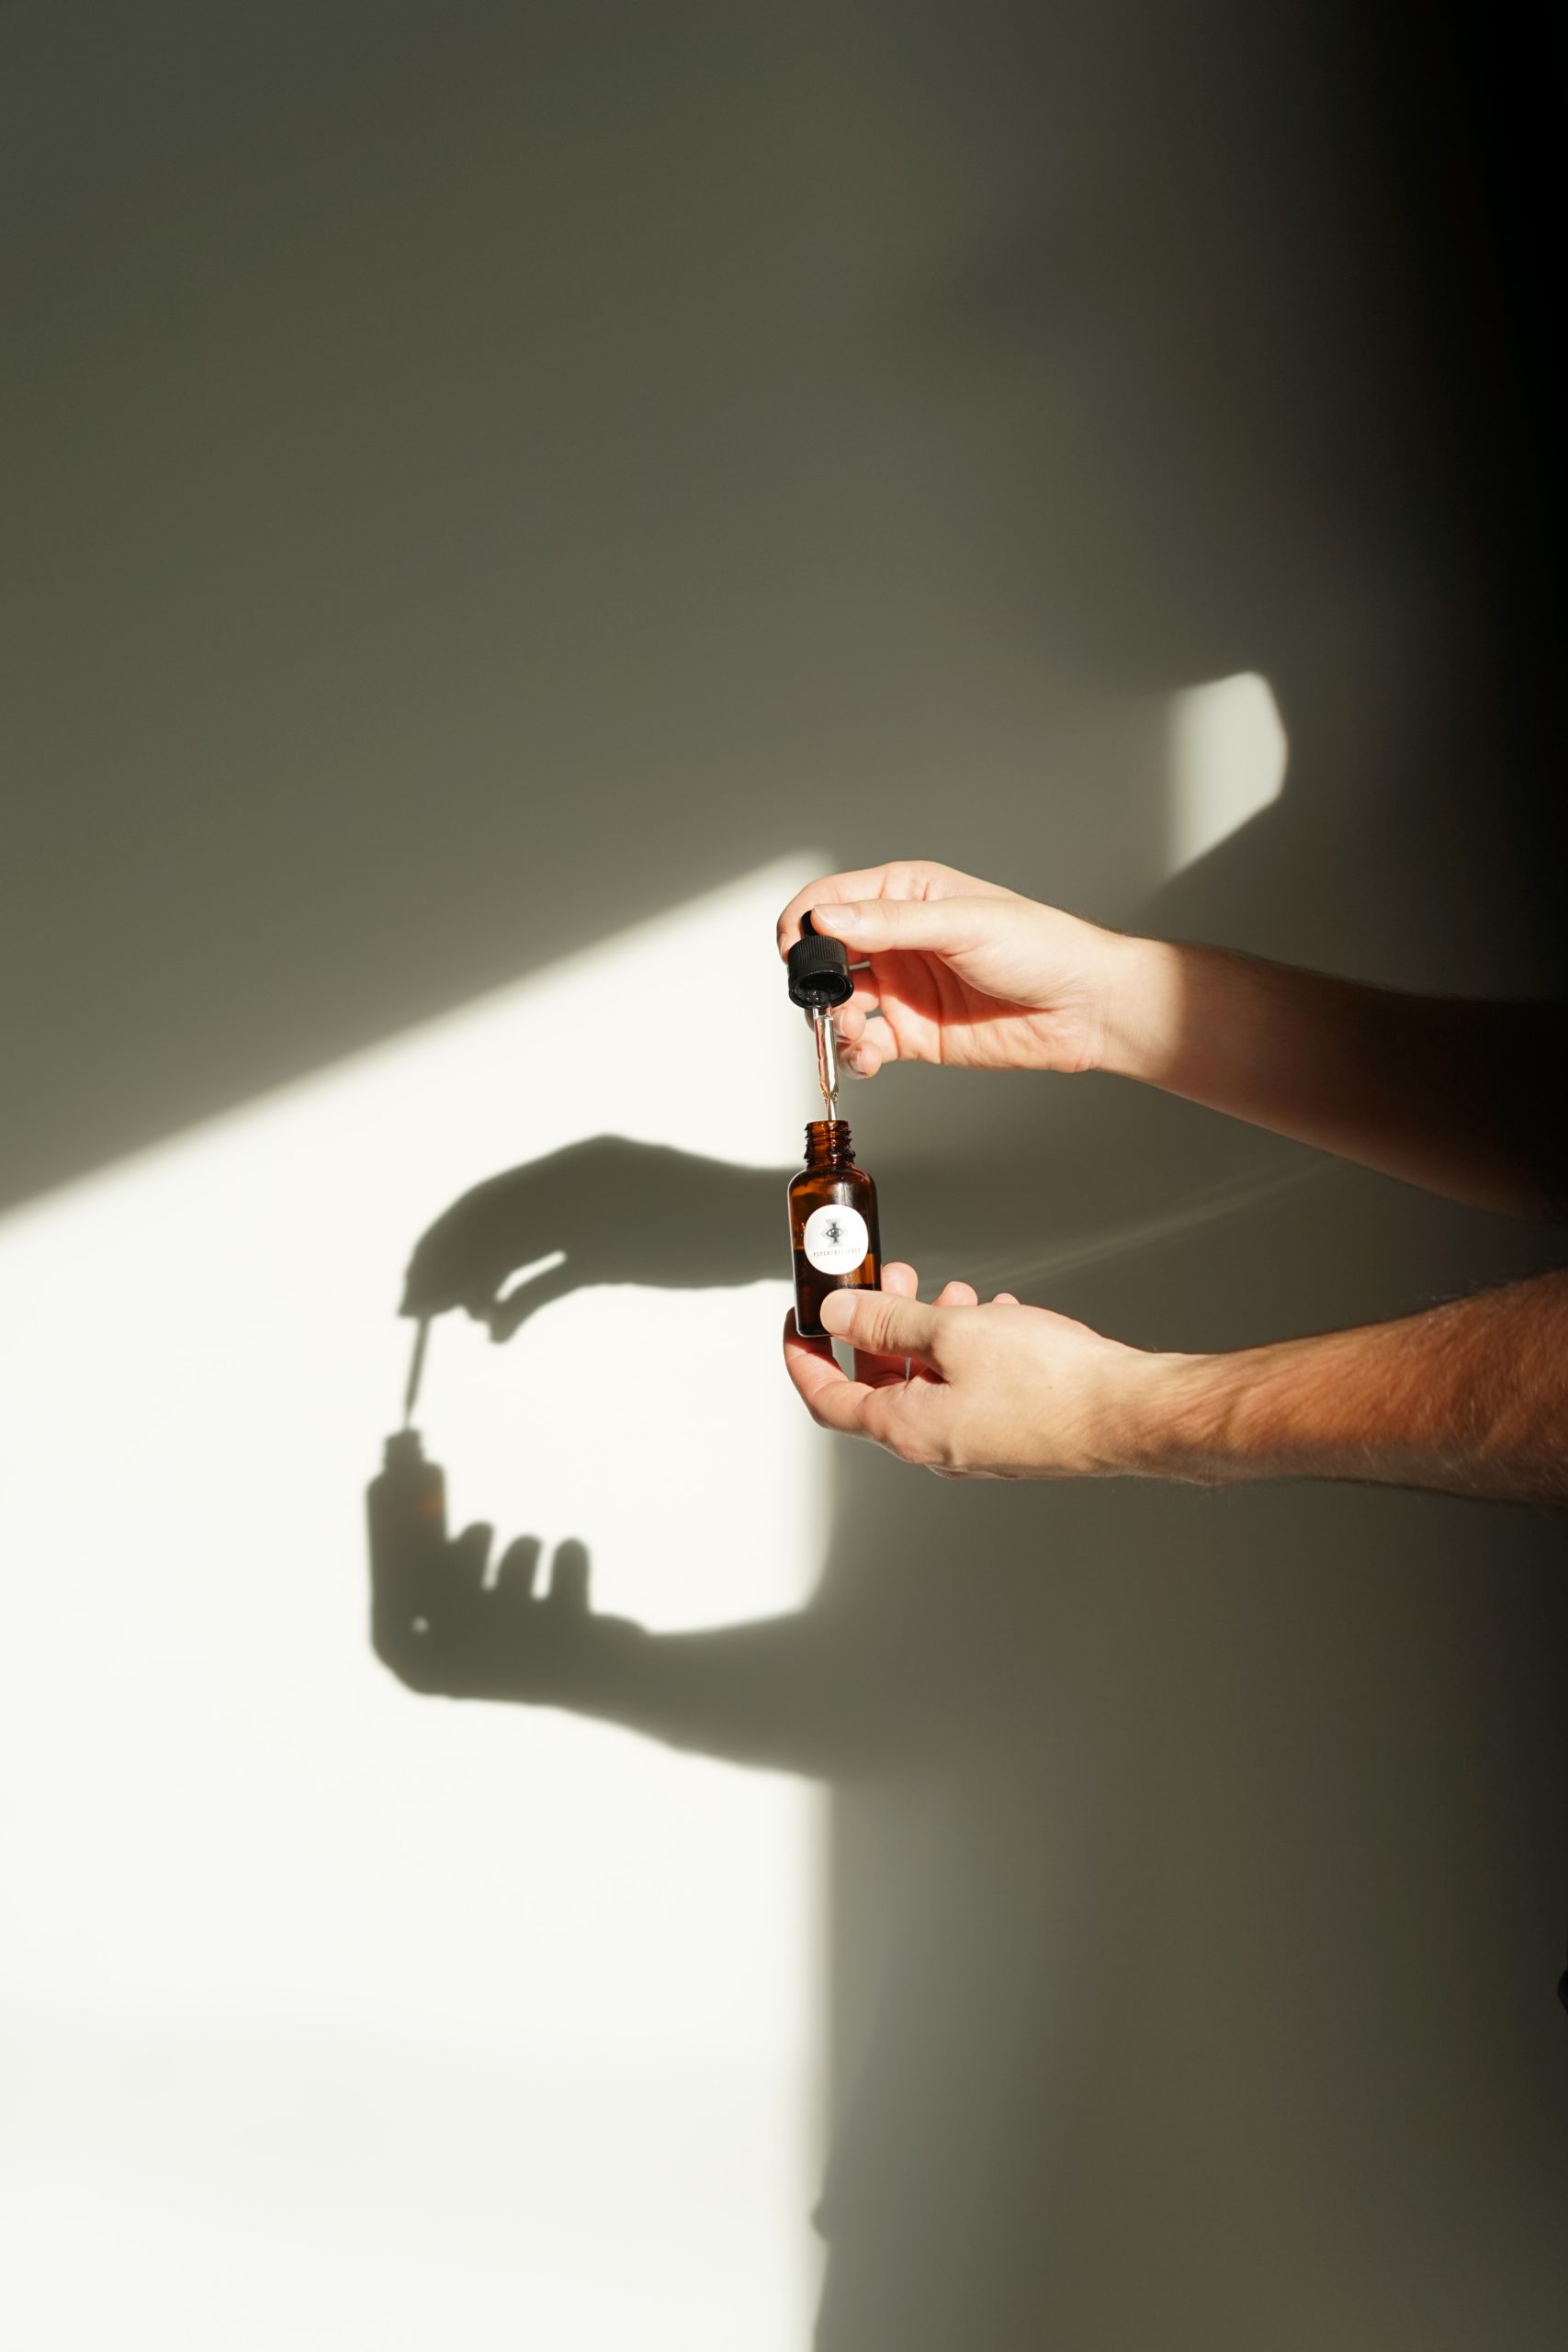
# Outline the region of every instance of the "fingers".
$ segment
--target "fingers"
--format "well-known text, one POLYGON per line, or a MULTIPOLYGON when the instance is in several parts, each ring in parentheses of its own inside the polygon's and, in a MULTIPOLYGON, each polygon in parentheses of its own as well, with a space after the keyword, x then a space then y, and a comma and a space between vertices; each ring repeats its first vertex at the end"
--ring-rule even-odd
POLYGON ((941 1309, 876 1290, 842 1290, 829 1294, 822 1305, 821 1320, 832 1336, 849 1340, 856 1350, 876 1355, 914 1357, 934 1365, 939 1340, 941 1309))
POLYGON ((842 1043, 857 1043, 869 1020, 878 1015, 881 1003, 880 989, 874 981, 866 979, 856 984, 850 998, 835 1011, 833 1018, 836 1033, 842 1043))
MULTIPOLYGON (((802 1340, 785 1319, 785 1358, 789 1376, 814 1420, 835 1432, 871 1439, 907 1462, 930 1467, 943 1476, 992 1475, 954 1461, 964 1358, 953 1317, 964 1318, 981 1303, 975 1285, 958 1279, 950 1280, 930 1307, 918 1303, 916 1270, 901 1261, 885 1265, 879 1290, 834 1292, 822 1303, 821 1320, 832 1337, 849 1339, 854 1350, 854 1375, 840 1371, 828 1340, 802 1340)), ((1003 1292, 994 1304, 1016 1306, 1016 1295, 1003 1292)))
POLYGON ((809 910, 816 923, 818 909, 826 905, 888 898, 905 901, 958 896, 1010 899, 1016 894, 935 861, 905 860, 874 867, 819 876, 795 894, 780 915, 777 926, 778 949, 782 958, 800 935, 800 917, 809 910))
POLYGON ((794 1332, 793 1318, 786 1318, 784 1339, 785 1367, 810 1416, 818 1425, 841 1434, 863 1437, 893 1446, 899 1405, 908 1388, 899 1375, 883 1386, 844 1374, 835 1361, 826 1341, 803 1340, 794 1332))
POLYGON ((838 1366, 826 1342, 803 1340, 795 1334, 792 1318, 785 1318, 784 1349, 787 1372, 812 1419, 819 1426, 840 1434, 868 1439, 912 1464, 937 1460, 942 1445, 940 1413, 932 1404, 946 1396, 941 1383, 921 1377, 908 1381, 898 1377, 880 1385, 848 1377, 838 1366))
POLYGON ((994 935, 998 918, 998 899, 964 897, 911 899, 882 897, 813 905, 813 924, 820 933, 840 939, 854 954, 872 956, 896 952, 921 951, 952 958, 976 950, 994 935))
POLYGON ((935 878, 949 869, 908 864, 855 870, 818 877, 795 895, 781 913, 775 930, 781 959, 801 935, 801 918, 808 910, 814 913, 818 904, 875 897, 889 888, 913 889, 917 874, 935 878))
POLYGON ((957 1279, 947 1283, 931 1309, 918 1306, 918 1272, 907 1262, 894 1261, 883 1266, 879 1291, 832 1293, 823 1306, 822 1320, 835 1337, 848 1338, 854 1347, 854 1382, 868 1386, 885 1386, 904 1378, 909 1359, 930 1365, 935 1361, 935 1330, 931 1319, 937 1310, 977 1306, 978 1295, 973 1286, 957 1279), (884 1317, 878 1302, 888 1302, 888 1314, 884 1317))
MULTIPOLYGON (((889 1360, 857 1349, 854 1356, 853 1377, 870 1386, 881 1386, 902 1381, 907 1377, 907 1360, 902 1354, 889 1360)), ((905 1261, 891 1261, 884 1265, 881 1274, 881 1287, 889 1295, 910 1300, 918 1297, 919 1281, 916 1270, 905 1261)))
POLYGON ((786 1372, 814 1421, 845 1434, 862 1434, 864 1404, 875 1393, 868 1382, 848 1377, 834 1360, 829 1341, 803 1339, 797 1334, 792 1314, 785 1317, 784 1340, 786 1372))
POLYGON ((840 1066, 859 1080, 871 1079, 886 1064, 897 1061, 901 1057, 896 1034, 886 1019, 878 1018, 874 1027, 869 1027, 854 1044, 847 1046, 840 1054, 840 1066))
POLYGON ((858 989, 835 1018, 835 1031, 839 1044, 840 1066, 862 1077, 873 1076, 883 1065, 900 1058, 897 1034, 878 1005, 874 989, 858 989))
MULTIPOLYGON (((941 1385, 942 1375, 927 1365, 907 1357, 888 1360, 856 1353, 857 1376, 870 1378, 874 1385, 886 1385, 893 1379, 941 1385), (863 1366, 877 1368, 869 1373, 861 1371, 863 1366)), ((978 1304, 977 1292, 964 1282, 950 1280, 933 1303, 937 1307, 969 1306, 978 1304)), ((883 1270, 883 1288, 887 1288, 888 1268, 883 1270)), ((917 1286, 913 1286, 904 1295, 915 1295, 917 1286)), ((900 1270, 912 1274, 912 1268, 900 1270)))

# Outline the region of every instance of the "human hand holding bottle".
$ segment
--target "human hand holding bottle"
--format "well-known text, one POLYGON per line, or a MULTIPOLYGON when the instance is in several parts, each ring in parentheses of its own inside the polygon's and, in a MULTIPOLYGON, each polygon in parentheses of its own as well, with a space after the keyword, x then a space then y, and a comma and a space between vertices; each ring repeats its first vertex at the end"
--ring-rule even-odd
POLYGON ((801 919, 809 910, 817 932, 843 941, 858 970, 854 993, 835 1019, 845 1062, 858 1076, 871 1077, 887 1061, 919 1061, 969 1068, 1077 1071, 1110 1066, 1119 1056, 1122 1028, 1136 1014, 1142 952, 1149 946, 942 865, 924 861, 902 862, 818 877, 795 894, 778 920, 777 939, 782 957, 800 935, 801 919))
POLYGON ((1111 1340, 1050 1310, 1022 1305, 1007 1292, 982 1306, 972 1285, 951 1281, 930 1306, 919 1303, 916 1270, 897 1261, 884 1267, 880 1290, 838 1291, 822 1302, 822 1321, 831 1335, 848 1341, 855 1352, 852 1374, 840 1370, 829 1340, 802 1340, 787 1320, 784 1334, 785 1368, 812 1417, 824 1429, 869 1439, 904 1461, 949 1477, 1066 1478, 1152 1470, 1157 1466, 1149 1444, 1160 1419, 1151 1408, 1182 1359, 1153 1355, 1111 1340))
POLYGON ((786 1326, 785 1363, 813 1419, 825 1428, 870 1439, 902 1459, 946 1476, 1059 1479, 1132 1474, 1213 1486, 1287 1477, 1374 1483, 1483 1499, 1568 1504, 1568 1275, 1551 1272, 1387 1321, 1203 1355, 1145 1351, 1004 1293, 984 1306, 970 1285, 953 1282, 930 1307, 918 1303, 913 1268, 890 1265, 879 1290, 838 1291, 823 1302, 822 1323, 857 1351, 852 1376, 839 1369, 828 1340, 801 1340, 786 1326))
POLYGON ((1560 1104, 1568 1070, 1568 1008, 1555 1002, 1420 996, 1202 944, 1120 934, 939 864, 909 861, 818 877, 797 893, 778 921, 778 952, 785 956, 809 910, 815 930, 846 946, 856 987, 836 1017, 841 1067, 867 1078, 895 1059, 990 1069, 1105 1071, 1138 1081, 1457 1201, 1508 1216, 1560 1219, 1568 1191, 1560 1104))

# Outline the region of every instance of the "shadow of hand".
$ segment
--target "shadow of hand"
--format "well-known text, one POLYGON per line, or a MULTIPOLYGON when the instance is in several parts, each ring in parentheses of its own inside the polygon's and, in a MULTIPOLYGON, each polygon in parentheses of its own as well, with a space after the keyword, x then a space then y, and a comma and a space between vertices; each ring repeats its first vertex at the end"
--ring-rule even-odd
POLYGON ((535 1536, 516 1539, 488 1575, 492 1530, 479 1523, 450 1542, 412 1525, 405 1540, 393 1533, 373 1544, 371 1555, 372 1643, 377 1656, 405 1686, 423 1694, 531 1703, 570 1703, 585 1695, 609 1658, 639 1634, 631 1622, 594 1615, 589 1606, 589 1555, 580 1541, 564 1541, 555 1554, 548 1589, 536 1590, 543 1547, 535 1536))
POLYGON ((409 1265, 400 1312, 423 1317, 461 1306, 503 1341, 543 1306, 579 1288, 614 1282, 672 1287, 733 1286, 778 1273, 782 1263, 782 1195, 787 1171, 748 1169, 621 1137, 600 1136, 489 1180, 459 1198, 421 1237, 409 1265))

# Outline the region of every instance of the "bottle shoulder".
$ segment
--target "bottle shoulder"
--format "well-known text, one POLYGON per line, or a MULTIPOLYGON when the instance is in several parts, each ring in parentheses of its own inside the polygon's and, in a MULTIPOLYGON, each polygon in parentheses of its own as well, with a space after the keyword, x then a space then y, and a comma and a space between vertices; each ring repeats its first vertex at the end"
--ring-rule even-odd
POLYGON ((841 1197, 847 1193, 874 1194, 876 1186, 869 1172, 858 1165, 852 1163, 847 1165, 803 1168, 790 1178, 787 1189, 791 1199, 815 1193, 825 1199, 841 1197))

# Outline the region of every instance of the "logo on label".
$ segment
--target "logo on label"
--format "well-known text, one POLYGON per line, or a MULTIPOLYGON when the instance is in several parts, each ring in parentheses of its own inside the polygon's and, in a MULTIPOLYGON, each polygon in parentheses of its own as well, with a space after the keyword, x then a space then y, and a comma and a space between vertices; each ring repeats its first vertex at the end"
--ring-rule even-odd
POLYGON ((869 1248, 869 1231, 864 1218, 852 1206, 831 1203, 814 1211, 804 1227, 803 1247, 808 1261, 814 1269, 826 1274, 840 1275, 852 1272, 863 1261, 869 1248))

